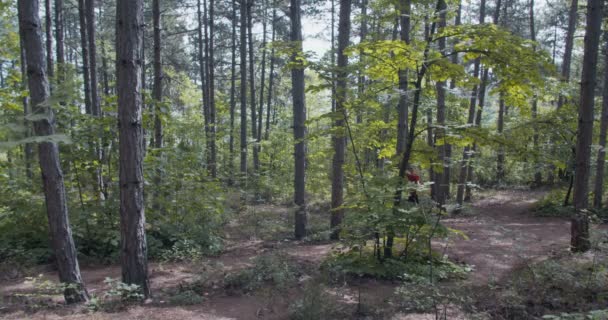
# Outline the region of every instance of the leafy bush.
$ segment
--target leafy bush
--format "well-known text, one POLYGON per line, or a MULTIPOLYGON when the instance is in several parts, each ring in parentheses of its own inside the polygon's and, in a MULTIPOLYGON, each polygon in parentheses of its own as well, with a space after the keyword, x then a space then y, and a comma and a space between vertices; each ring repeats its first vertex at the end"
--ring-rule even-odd
POLYGON ((346 276, 355 277, 368 277, 382 279, 395 280, 400 279, 410 281, 416 281, 430 278, 432 272, 433 279, 438 280, 442 280, 460 278, 465 278, 472 269, 468 266, 462 266, 440 257, 439 259, 435 253, 430 264, 428 258, 420 256, 407 259, 399 258, 388 259, 381 261, 377 259, 369 253, 362 254, 352 251, 331 256, 323 262, 322 268, 328 271, 332 278, 335 279, 346 276))
POLYGON ((562 313, 558 315, 547 315, 543 316, 543 319, 552 320, 603 320, 608 319, 608 308, 603 310, 595 310, 587 312, 581 313, 562 313))
POLYGON ((195 291, 191 290, 183 290, 185 291, 180 291, 173 295, 169 297, 168 301, 172 304, 177 305, 194 305, 202 303, 205 299, 195 291))
POLYGON ((324 287, 320 283, 314 282, 309 282, 304 288, 303 297, 297 300, 289 306, 290 318, 292 320, 315 320, 336 319, 339 315, 339 307, 335 297, 327 293, 324 287))
POLYGON ((258 256, 253 261, 253 266, 249 268, 227 275, 224 280, 225 287, 229 289, 240 289, 244 291, 252 291, 261 287, 265 284, 269 284, 279 289, 283 289, 296 282, 299 274, 295 266, 291 263, 286 254, 280 253, 272 253, 258 256))
POLYGON ((553 189, 548 194, 535 204, 533 211, 535 215, 545 217, 570 217, 574 212, 573 206, 565 206, 563 205, 566 194, 566 191, 562 189, 553 189))

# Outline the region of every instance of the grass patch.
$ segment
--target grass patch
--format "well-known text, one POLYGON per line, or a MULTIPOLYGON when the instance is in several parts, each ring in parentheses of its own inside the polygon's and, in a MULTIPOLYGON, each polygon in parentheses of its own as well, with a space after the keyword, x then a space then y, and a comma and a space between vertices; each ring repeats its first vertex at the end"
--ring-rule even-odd
POLYGON ((233 273, 227 275, 224 279, 224 285, 227 290, 240 290, 246 292, 253 291, 265 285, 270 285, 279 289, 284 289, 297 282, 300 273, 296 267, 288 258, 286 254, 277 252, 259 256, 254 259, 252 267, 233 273))

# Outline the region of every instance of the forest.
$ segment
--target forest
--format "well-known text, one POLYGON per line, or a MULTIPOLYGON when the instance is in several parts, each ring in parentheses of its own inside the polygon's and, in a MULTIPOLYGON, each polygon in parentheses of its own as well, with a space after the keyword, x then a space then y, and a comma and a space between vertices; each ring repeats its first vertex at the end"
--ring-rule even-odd
POLYGON ((356 319, 424 320, 429 319, 550 319, 559 320, 608 319, 608 213, 605 174, 608 121, 608 2, 601 0, 0 0, 0 319, 274 319, 311 320, 356 319))

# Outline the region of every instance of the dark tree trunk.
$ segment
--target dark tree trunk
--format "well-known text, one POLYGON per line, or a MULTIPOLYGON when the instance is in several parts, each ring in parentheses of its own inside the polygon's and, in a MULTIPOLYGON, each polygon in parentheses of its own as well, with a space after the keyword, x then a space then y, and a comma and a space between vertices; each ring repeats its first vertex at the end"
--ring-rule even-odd
MULTIPOLYGON (((408 77, 408 71, 404 69, 405 70, 399 70, 398 74, 399 80, 399 92, 400 96, 398 104, 397 140, 397 144, 396 151, 397 155, 401 155, 404 151, 407 143, 408 125, 408 77)), ((399 0, 400 22, 401 28, 400 39, 406 44, 410 44, 410 24, 411 0, 399 0)))
POLYGON ((294 152, 295 167, 294 182, 294 201, 298 208, 295 214, 295 239, 301 239, 307 235, 307 213, 305 191, 306 142, 305 144, 306 130, 305 124, 306 120, 305 93, 304 72, 304 66, 298 65, 297 58, 303 53, 302 46, 301 4, 300 0, 290 0, 291 35, 290 40, 296 45, 295 52, 291 58, 293 63, 297 65, 292 68, 292 93, 294 121, 294 139, 295 143, 294 152))
MULTIPOLYGON (((21 90, 25 91, 28 87, 27 80, 28 82, 27 66, 27 62, 25 49, 25 45, 23 36, 20 36, 20 64, 22 80, 21 85, 21 90)), ((25 166, 26 172, 26 176, 30 181, 33 177, 32 164, 34 156, 34 152, 33 147, 31 143, 26 143, 24 147, 25 166)), ((29 99, 27 95, 22 98, 23 111, 25 116, 29 115, 31 112, 29 104, 29 99)), ((27 137, 31 136, 31 127, 29 121, 25 119, 24 124, 26 131, 26 135, 27 137)))
MULTIPOLYGON (((39 160, 45 196, 51 243, 56 259, 57 266, 61 283, 71 285, 64 290, 64 296, 67 303, 83 302, 88 300, 88 296, 82 280, 78 263, 76 250, 73 240, 68 216, 68 212, 63 175, 60 164, 58 145, 55 142, 47 141, 38 144, 39 160)), ((40 19, 38 14, 39 10, 39 0, 18 0, 19 25, 20 33, 24 46, 31 105, 35 107, 34 114, 47 114, 44 119, 34 122, 34 131, 37 136, 46 136, 54 134, 54 115, 50 108, 41 105, 50 95, 48 82, 40 19)))
POLYGON ((258 135, 257 132, 257 114, 256 105, 255 82, 255 58, 254 53, 253 30, 252 32, 253 24, 253 10, 254 0, 241 0, 247 2, 247 17, 248 39, 249 44, 248 48, 249 56, 249 72, 250 98, 251 120, 251 137, 257 141, 253 146, 253 162, 254 172, 259 172, 259 144, 257 140, 258 135))
MULTIPOLYGON (((534 124, 533 128, 534 132, 533 137, 534 161, 534 186, 539 187, 542 185, 542 178, 540 160, 536 154, 540 153, 539 146, 539 136, 538 129, 536 123, 538 111, 538 100, 536 95, 534 95, 532 103, 532 117, 534 124)), ((530 0, 529 17, 530 15, 530 35, 532 41, 536 42, 535 18, 534 17, 534 0, 530 0)))
POLYGON ((243 175, 246 175, 247 171, 247 91, 247 12, 248 0, 240 0, 240 77, 240 131, 240 170, 243 175))
MULTIPOLYGON (((446 81, 436 81, 437 103, 437 127, 435 130, 435 139, 439 145, 437 148, 438 159, 442 166, 441 170, 435 174, 435 200, 441 208, 445 205, 446 193, 446 187, 449 182, 449 176, 447 176, 447 169, 449 166, 449 161, 446 156, 446 140, 445 142, 446 132, 445 128, 446 122, 446 105, 445 101, 446 89, 445 91, 446 81)), ((438 24, 439 33, 446 26, 446 12, 447 6, 444 0, 441 0, 439 5, 440 13, 440 18, 438 24)), ((439 50, 443 53, 446 49, 446 39, 442 37, 439 39, 438 44, 439 50)))
POLYGON ((330 225, 332 230, 331 235, 331 239, 339 239, 341 229, 340 226, 342 222, 344 214, 343 203, 344 181, 344 170, 346 138, 344 131, 344 123, 347 116, 346 103, 347 94, 348 58, 344 52, 349 44, 351 24, 350 13, 351 15, 351 0, 342 0, 340 3, 339 15, 338 36, 336 96, 336 118, 334 125, 336 132, 333 137, 334 154, 332 166, 332 180, 331 221, 330 225))
POLYGON ((159 158, 154 176, 153 206, 155 211, 161 211, 160 187, 162 183, 162 172, 161 163, 162 153, 160 150, 163 146, 163 129, 161 117, 162 110, 161 109, 163 101, 163 86, 162 88, 163 73, 161 57, 161 27, 160 4, 160 0, 152 0, 153 32, 153 57, 154 77, 153 90, 152 94, 154 101, 154 146, 157 150, 156 156, 159 158))
POLYGON ((261 68, 260 87, 259 108, 258 110, 257 139, 258 145, 260 142, 262 137, 263 119, 263 112, 265 83, 266 71, 266 56, 267 34, 267 5, 266 1, 261 2, 264 6, 263 11, 262 25, 263 23, 262 32, 262 53, 261 68))
POLYGON ((232 29, 231 64, 231 76, 230 99, 230 123, 229 146, 229 176, 229 183, 232 184, 233 182, 234 168, 234 123, 235 119, 236 97, 236 50, 237 45, 236 41, 237 33, 236 35, 237 17, 236 11, 237 9, 236 4, 236 0, 232 0, 231 4, 232 4, 232 17, 231 25, 232 29))
POLYGON ((65 53, 64 38, 64 34, 63 27, 64 29, 63 8, 63 0, 55 0, 54 5, 55 3, 55 30, 56 52, 56 58, 58 78, 59 81, 63 80, 63 66, 65 63, 65 53))
POLYGON ((82 68, 84 84, 84 92, 85 112, 88 114, 92 114, 93 110, 92 108, 91 95, 90 74, 89 69, 90 66, 89 61, 89 56, 87 38, 87 24, 86 15, 85 0, 78 0, 79 21, 80 25, 80 39, 81 43, 82 63, 82 68))
POLYGON ((209 118, 210 126, 210 150, 208 151, 210 154, 208 166, 209 168, 209 172, 212 178, 217 178, 216 143, 216 117, 215 94, 215 71, 214 48, 214 42, 215 30, 214 21, 215 17, 214 8, 215 7, 214 0, 209 0, 209 29, 210 35, 208 38, 208 60, 207 58, 208 86, 209 118))
POLYGON ((96 50, 96 45, 95 4, 95 0, 86 0, 86 20, 89 51, 90 77, 91 99, 92 114, 100 117, 101 113, 100 101, 98 93, 97 67, 96 50))
MULTIPOLYGON (((270 118, 272 106, 273 87, 274 81, 275 50, 274 46, 272 46, 270 57, 270 64, 269 81, 268 96, 266 114, 265 140, 269 140, 270 122, 270 118)), ((276 34, 276 7, 274 7, 272 17, 272 31, 271 42, 274 43, 276 34)))
MULTIPOLYGON (((498 146, 497 157, 497 181, 498 185, 501 185, 504 179, 505 173, 505 149, 502 144, 498 146)), ((505 95, 502 93, 500 93, 499 102, 499 106, 497 124, 497 128, 498 134, 502 137, 504 129, 505 102, 503 96, 505 95)))
POLYGON ((596 70, 598 59, 598 51, 602 20, 603 0, 587 0, 587 22, 585 36, 583 67, 581 78, 580 96, 576 152, 575 178, 574 185, 573 202, 576 212, 571 224, 571 247, 573 252, 584 252, 590 250, 589 227, 589 219, 587 215, 590 168, 590 161, 594 115, 594 92, 596 84, 596 70))
MULTIPOLYGON (((457 193, 456 200, 458 205, 462 206, 465 199, 465 190, 468 184, 467 178, 469 175, 468 173, 470 156, 473 151, 470 145, 464 148, 461 164, 458 180, 457 193)), ((478 91, 478 86, 474 84, 471 94, 467 124, 471 126, 475 124, 475 113, 478 91)), ((485 0, 481 0, 480 9, 480 14, 479 23, 482 24, 485 22, 485 0)), ((475 60, 473 77, 478 78, 480 70, 480 59, 475 60)))
POLYGON ((331 0, 331 53, 330 51, 331 57, 331 109, 332 113, 336 111, 336 74, 335 69, 336 65, 335 30, 335 0, 331 0))
MULTIPOLYGON (((578 0, 572 0, 569 12, 568 25, 565 42, 564 55, 562 61, 561 71, 562 81, 566 83, 569 82, 570 78, 571 64, 573 47, 574 43, 574 35, 576 31, 577 22, 578 18, 578 0)), ((558 101, 557 108, 560 109, 565 102, 565 98, 560 94, 558 101)))
POLYGON ((150 295, 147 260, 147 250, 145 228, 145 219, 143 195, 144 189, 143 162, 142 98, 141 91, 142 53, 144 20, 143 13, 143 0, 117 0, 116 19, 116 62, 119 132, 120 192, 121 244, 122 281, 126 284, 137 284, 146 298, 150 295))
POLYGON ((48 77, 52 79, 54 77, 53 58, 53 47, 52 16, 51 0, 45 0, 45 21, 46 43, 46 57, 47 71, 48 77))
POLYGON ((603 99, 600 123, 600 130, 599 143, 600 147, 598 154, 596 165, 597 169, 594 190, 594 199, 593 204, 594 208, 599 209, 602 207, 603 187, 604 180, 606 151, 605 149, 606 145, 606 139, 608 128, 608 32, 604 31, 603 35, 604 47, 604 64, 603 99))

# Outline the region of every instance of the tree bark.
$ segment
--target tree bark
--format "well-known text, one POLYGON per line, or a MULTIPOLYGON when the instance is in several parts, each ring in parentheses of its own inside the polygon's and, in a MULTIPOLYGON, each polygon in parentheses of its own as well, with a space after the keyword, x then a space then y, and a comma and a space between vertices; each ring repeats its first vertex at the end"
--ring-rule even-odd
POLYGON ((82 67, 84 87, 84 94, 85 110, 86 114, 92 114, 93 112, 91 98, 91 91, 89 66, 89 58, 87 38, 87 34, 86 5, 85 0, 78 0, 78 6, 79 16, 81 49, 82 57, 82 67))
POLYGON ((231 1, 232 8, 231 25, 232 31, 232 35, 231 39, 232 43, 231 48, 231 76, 230 99, 230 121, 229 148, 229 176, 229 184, 233 185, 234 165, 234 125, 235 119, 236 97, 236 45, 237 47, 236 41, 237 33, 236 35, 237 17, 236 11, 237 9, 236 4, 236 0, 231 1))
POLYGON ((266 71, 266 56, 267 34, 267 5, 266 1, 261 2, 263 6, 262 31, 262 52, 261 69, 260 86, 259 109, 258 108, 257 141, 259 145, 262 137, 263 119, 263 112, 265 83, 266 71))
MULTIPOLYGON (((570 79, 571 64, 573 47, 574 43, 574 35, 576 31, 576 27, 578 18, 578 0, 572 0, 569 12, 568 24, 568 28, 566 34, 564 54, 562 61, 561 72, 561 82, 568 83, 570 79)), ((565 102, 565 96, 560 95, 558 99, 557 109, 561 108, 565 102)))
POLYGON ((240 144, 240 170, 243 175, 247 175, 247 148, 248 150, 247 141, 247 12, 248 0, 240 0, 240 77, 240 144))
POLYGON ((152 7, 153 29, 153 55, 154 77, 153 90, 152 94, 154 101, 154 148, 157 148, 156 155, 158 161, 154 176, 153 206, 155 211, 161 211, 160 191, 162 182, 162 172, 161 163, 162 153, 160 149, 163 148, 163 129, 161 116, 162 112, 163 96, 163 86, 162 88, 163 73, 161 55, 161 27, 160 4, 160 0, 152 0, 152 7))
MULTIPOLYGON (((51 242, 56 259, 60 282, 71 285, 64 290, 64 296, 67 303, 74 303, 88 301, 88 296, 80 272, 77 256, 77 252, 73 241, 68 212, 63 175, 60 163, 58 146, 55 142, 47 141, 38 144, 39 160, 42 177, 51 242)), ((18 0, 18 9, 20 35, 23 40, 31 104, 34 108, 33 113, 46 116, 45 118, 34 122, 34 131, 37 136, 48 136, 54 134, 55 117, 51 108, 43 105, 50 95, 43 44, 38 0, 18 0)))
MULTIPOLYGON (((396 153, 400 156, 405 150, 407 141, 408 127, 408 78, 408 70, 399 70, 398 74, 399 80, 399 92, 400 96, 398 104, 397 140, 396 153)), ((399 0, 400 22, 401 28, 400 39, 405 45, 409 45, 410 41, 410 26, 411 4, 411 0, 399 0)))
POLYGON ((295 239, 301 239, 307 235, 307 213, 305 191, 306 141, 306 129, 305 125, 306 119, 305 94, 304 71, 304 66, 298 64, 298 58, 303 54, 302 45, 301 4, 301 0, 290 0, 291 35, 290 39, 295 47, 295 51, 291 58, 293 63, 296 64, 292 69, 292 94, 294 119, 293 124, 295 146, 294 147, 295 172, 294 177, 294 201, 298 208, 295 214, 295 239))
MULTIPOLYGON (((442 166, 441 171, 435 173, 435 200, 442 209, 445 204, 446 194, 446 187, 449 182, 449 176, 446 174, 450 164, 446 156, 446 143, 445 139, 446 133, 446 105, 445 101, 446 89, 445 91, 446 81, 436 81, 437 103, 437 127, 435 130, 435 139, 438 144, 437 151, 438 159, 442 166)), ((444 0, 441 0, 439 5, 440 13, 438 25, 439 29, 438 30, 440 33, 446 26, 446 12, 447 6, 444 0)), ((443 53, 446 49, 446 39, 443 37, 439 39, 438 44, 439 51, 443 53)))
POLYGON ((209 53, 207 61, 208 65, 207 69, 208 71, 208 91, 210 126, 210 159, 208 164, 209 172, 212 178, 217 178, 216 133, 216 117, 215 94, 215 70, 214 47, 215 25, 214 21, 215 17, 215 11, 214 13, 215 5, 214 0, 209 0, 209 6, 208 10, 209 14, 209 29, 210 35, 208 38, 209 43, 208 50, 209 53))
POLYGON ((576 213, 571 222, 571 247, 573 252, 584 252, 590 250, 589 227, 589 219, 585 211, 588 207, 588 185, 590 173, 590 161, 594 115, 594 92, 596 84, 596 67, 598 60, 598 52, 601 29, 603 0, 587 0, 587 22, 585 36, 583 67, 581 78, 579 111, 576 150, 576 160, 573 202, 576 213))
MULTIPOLYGON (((532 118, 534 123, 533 130, 533 147, 535 156, 534 157, 534 186, 539 187, 542 185, 542 178, 540 160, 536 154, 540 153, 539 146, 539 135, 537 126, 536 122, 538 115, 538 99, 535 93, 533 98, 532 105, 532 118)), ((529 10, 530 20, 530 32, 532 41, 536 42, 536 34, 534 12, 534 0, 530 0, 530 6, 529 10)))
POLYGON ((251 120, 251 136, 256 142, 253 146, 253 166, 254 172, 259 172, 259 144, 257 130, 257 114, 256 105, 255 82, 255 69, 254 71, 255 63, 253 33, 252 29, 253 27, 253 8, 254 0, 241 0, 247 2, 247 17, 248 39, 249 44, 248 48, 249 56, 249 72, 250 98, 251 120))
POLYGON ((62 81, 64 77, 63 70, 63 66, 65 63, 65 52, 63 24, 64 24, 63 14, 63 0, 55 0, 54 5, 55 3, 55 30, 56 52, 56 58, 58 78, 59 81, 62 81))
POLYGON ((96 51, 96 36, 95 13, 95 0, 86 0, 86 20, 89 51, 90 77, 91 99, 92 114, 95 116, 101 116, 101 112, 100 101, 98 93, 97 66, 96 51))
POLYGON ((121 246, 122 282, 129 284, 135 284, 139 286, 144 296, 148 297, 150 293, 148 274, 144 203, 143 194, 144 190, 143 163, 144 152, 143 147, 142 104, 141 86, 143 31, 144 26, 143 5, 143 0, 117 0, 116 17, 116 62, 119 132, 120 192, 121 246))
MULTIPOLYGON (((459 207, 462 206, 465 199, 465 190, 468 183, 467 179, 468 175, 469 163, 470 156, 473 151, 470 145, 464 148, 459 175, 456 200, 459 207)), ((474 84, 471 94, 467 124, 471 126, 475 125, 475 115, 478 90, 478 86, 474 84)), ((485 0, 481 0, 480 7, 480 12, 479 23, 482 24, 485 22, 485 6, 486 2, 485 0)), ((480 70, 480 59, 476 59, 474 65, 474 70, 473 77, 478 78, 480 70)))
POLYGON ((53 47, 52 16, 51 0, 45 0, 45 21, 46 43, 46 50, 47 70, 48 76, 51 82, 54 76, 53 59, 53 47))
POLYGON ((351 15, 351 0, 340 0, 339 14, 338 37, 336 95, 336 119, 334 122, 334 134, 333 138, 334 154, 332 166, 332 180, 331 219, 330 223, 331 229, 331 239, 339 239, 344 212, 343 206, 344 178, 344 170, 346 138, 344 130, 344 123, 347 116, 347 111, 345 106, 347 96, 348 58, 344 52, 349 44, 351 24, 350 13, 351 15))
MULTIPOLYGON (((275 53, 274 44, 271 49, 270 58, 270 64, 268 96, 266 114, 265 140, 269 140, 270 123, 270 119, 272 106, 272 102, 274 78, 275 53)), ((272 22, 272 29, 271 42, 274 43, 276 35, 276 7, 273 7, 272 22)))
POLYGON ((594 199, 593 204, 594 208, 599 209, 602 207, 603 190, 603 185, 605 169, 606 148, 606 140, 608 128, 608 32, 604 31, 603 35, 604 47, 604 64, 603 99, 600 123, 600 130, 599 143, 600 147, 598 154, 596 165, 596 176, 594 188, 594 199))

